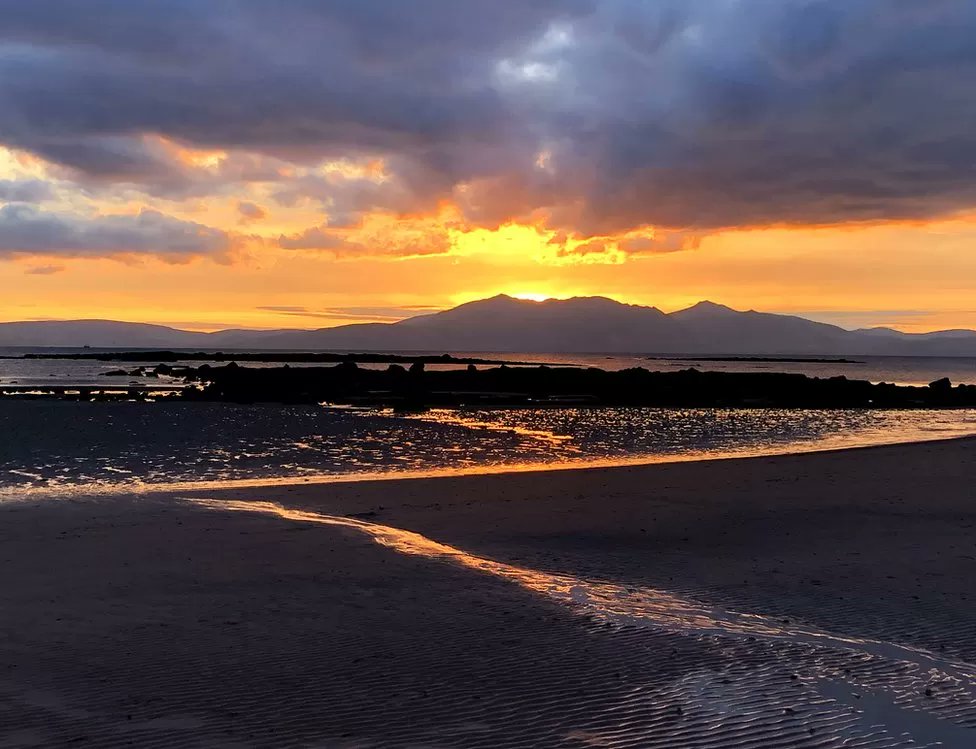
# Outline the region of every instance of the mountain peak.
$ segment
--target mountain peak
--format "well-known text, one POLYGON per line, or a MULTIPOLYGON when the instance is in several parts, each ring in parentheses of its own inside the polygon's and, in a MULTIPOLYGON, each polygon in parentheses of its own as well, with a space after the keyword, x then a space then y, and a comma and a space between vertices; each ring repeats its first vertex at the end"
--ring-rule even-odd
POLYGON ((631 306, 610 298, 602 296, 577 296, 566 299, 558 300, 554 299, 546 300, 552 302, 561 302, 567 304, 578 305, 584 305, 594 307, 598 306, 605 307, 618 307, 631 306))
POLYGON ((0 324, 0 346, 89 346, 118 348, 217 349, 245 348, 310 350, 439 351, 601 352, 748 355, 825 355, 854 354, 958 356, 976 356, 976 331, 945 331, 922 334, 904 333, 888 329, 852 331, 790 315, 738 311, 707 300, 668 315, 654 307, 626 304, 604 297, 580 297, 532 301, 501 294, 440 312, 415 316, 393 323, 363 323, 316 330, 191 332, 159 326, 109 321, 77 321, 16 322, 0 324))
POLYGON ((725 305, 723 305, 707 300, 703 300, 689 307, 670 314, 679 319, 699 319, 710 317, 733 315, 739 314, 737 311, 725 305))
MULTIPOLYGON (((599 308, 615 308, 632 307, 636 305, 629 305, 605 296, 578 296, 567 298, 548 298, 539 300, 517 297, 502 293, 491 297, 467 302, 452 309, 491 306, 518 308, 542 306, 555 307, 599 308)), ((652 307, 646 307, 646 309, 657 309, 652 307)), ((454 310, 444 310, 450 312, 454 310)))
POLYGON ((469 310, 474 308, 497 307, 517 307, 526 301, 515 298, 506 294, 498 294, 492 297, 474 300, 462 303, 455 307, 444 310, 434 314, 440 314, 451 313, 460 310, 469 310))
POLYGON ((697 309, 719 311, 734 312, 735 310, 728 306, 708 300, 701 300, 689 309, 697 309))

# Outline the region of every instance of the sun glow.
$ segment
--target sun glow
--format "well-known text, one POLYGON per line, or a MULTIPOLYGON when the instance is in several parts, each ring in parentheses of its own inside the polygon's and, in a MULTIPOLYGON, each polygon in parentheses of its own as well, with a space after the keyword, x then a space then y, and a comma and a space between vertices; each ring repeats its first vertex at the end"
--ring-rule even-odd
POLYGON ((515 292, 508 295, 516 299, 539 302, 546 301, 555 298, 548 294, 535 292, 515 292))

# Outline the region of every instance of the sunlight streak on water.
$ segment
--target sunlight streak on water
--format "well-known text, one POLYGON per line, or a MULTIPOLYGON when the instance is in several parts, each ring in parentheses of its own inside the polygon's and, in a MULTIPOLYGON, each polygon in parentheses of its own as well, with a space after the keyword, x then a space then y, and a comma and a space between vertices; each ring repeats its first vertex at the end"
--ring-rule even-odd
POLYGON ((16 402, 0 401, 0 418, 5 434, 0 443, 0 495, 8 498, 194 489, 209 487, 401 478, 626 465, 782 454, 976 435, 976 411, 871 411, 841 410, 583 408, 567 409, 438 410, 405 418, 384 412, 289 406, 241 406, 215 404, 16 402))
POLYGON ((855 649, 901 660, 916 661, 951 672, 959 677, 976 681, 976 667, 961 661, 955 661, 923 649, 874 640, 834 635, 818 629, 784 625, 783 621, 754 614, 745 614, 706 606, 661 590, 644 587, 623 586, 587 580, 569 575, 552 574, 494 561, 433 540, 413 531, 371 523, 344 516, 335 516, 289 508, 275 502, 208 499, 185 499, 193 504, 211 509, 269 514, 291 521, 314 523, 351 529, 362 533, 381 545, 403 554, 447 561, 481 572, 510 580, 533 592, 551 597, 585 614, 593 614, 613 623, 639 625, 643 622, 671 630, 698 634, 756 636, 855 649))
MULTIPOLYGON (((554 574, 499 562, 475 555, 407 530, 374 524, 354 519, 288 508, 274 502, 203 499, 184 500, 215 511, 237 511, 267 514, 291 521, 352 529, 401 554, 446 562, 508 581, 566 606, 589 622, 609 627, 608 636, 645 628, 693 638, 745 640, 747 658, 755 658, 756 681, 772 661, 777 668, 804 669, 814 693, 840 707, 847 703, 857 703, 857 712, 869 720, 881 718, 880 731, 890 730, 892 737, 914 737, 951 746, 973 737, 968 727, 976 714, 976 666, 923 649, 892 642, 852 637, 769 617, 720 609, 666 591, 590 580, 567 574, 554 574), (950 714, 944 712, 945 702, 936 705, 922 698, 934 680, 959 708, 950 714), (855 673, 848 665, 852 656, 871 667, 855 673), (867 710, 861 705, 862 694, 856 690, 868 690, 867 710)), ((715 674, 703 674, 708 689, 715 689, 715 674)), ((736 688, 728 687, 723 692, 737 700, 736 688)), ((750 692, 763 684, 747 683, 750 692)))

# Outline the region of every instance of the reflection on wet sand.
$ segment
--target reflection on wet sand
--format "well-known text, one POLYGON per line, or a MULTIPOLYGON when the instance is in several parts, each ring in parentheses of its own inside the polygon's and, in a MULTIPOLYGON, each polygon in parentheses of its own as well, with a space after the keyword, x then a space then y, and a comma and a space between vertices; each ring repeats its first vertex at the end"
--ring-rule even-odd
MULTIPOLYGON (((666 591, 584 579, 568 574, 552 574, 479 557, 407 530, 290 508, 272 502, 189 499, 192 503, 215 510, 266 513, 291 521, 320 524, 354 530, 399 553, 447 562, 503 579, 570 607, 586 625, 630 644, 642 632, 663 632, 704 641, 725 643, 731 662, 723 675, 703 671, 695 682, 675 686, 715 711, 736 713, 744 710, 758 726, 769 720, 777 721, 804 705, 817 715, 809 731, 829 729, 841 743, 831 743, 826 735, 818 746, 896 747, 905 746, 971 746, 976 736, 975 666, 933 652, 896 643, 851 637, 764 616, 718 609, 666 591)), ((714 731, 717 726, 710 723, 700 728, 714 731)), ((586 736, 587 741, 602 741, 596 736, 586 736)))

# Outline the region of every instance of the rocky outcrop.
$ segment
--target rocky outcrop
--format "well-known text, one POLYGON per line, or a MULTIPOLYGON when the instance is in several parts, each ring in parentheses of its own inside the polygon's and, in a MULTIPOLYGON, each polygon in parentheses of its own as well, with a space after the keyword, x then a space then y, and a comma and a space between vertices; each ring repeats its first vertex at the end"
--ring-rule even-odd
POLYGON ((639 368, 613 372, 593 368, 505 367, 428 370, 417 362, 407 370, 397 364, 384 369, 369 369, 347 362, 334 367, 250 368, 233 364, 220 367, 204 366, 182 370, 180 374, 201 387, 187 389, 182 397, 217 401, 356 404, 409 408, 493 405, 538 407, 572 405, 617 406, 853 408, 911 408, 976 407, 976 386, 938 382, 929 387, 908 387, 836 377, 824 379, 795 374, 704 372, 694 369, 671 372, 654 372, 639 368))

